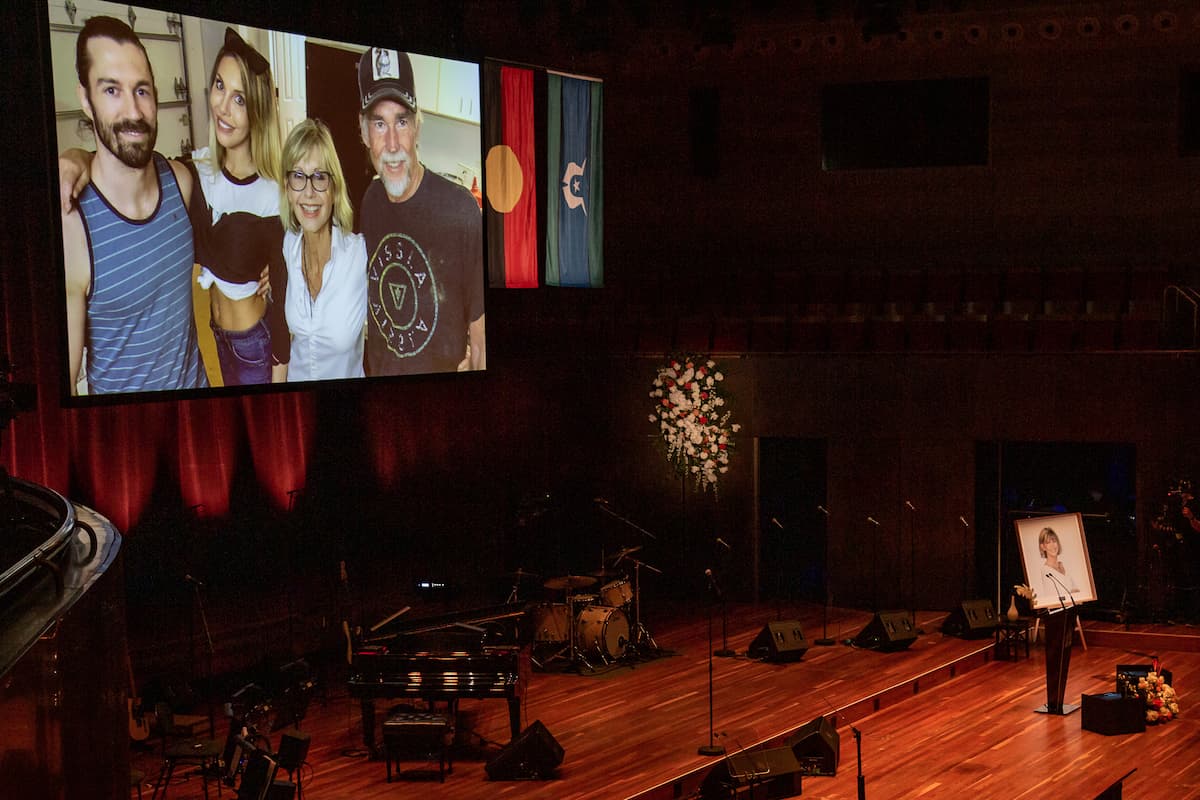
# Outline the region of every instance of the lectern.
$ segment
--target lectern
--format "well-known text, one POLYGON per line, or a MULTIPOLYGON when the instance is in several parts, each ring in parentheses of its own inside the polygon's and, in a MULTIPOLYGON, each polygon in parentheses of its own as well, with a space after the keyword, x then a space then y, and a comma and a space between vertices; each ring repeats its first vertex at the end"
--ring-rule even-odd
POLYGON ((1047 699, 1046 704, 1035 709, 1036 712, 1057 715, 1066 715, 1078 710, 1080 705, 1063 703, 1069 667, 1072 641, 1078 611, 1073 606, 1048 614, 1045 621, 1045 638, 1046 692, 1047 699))

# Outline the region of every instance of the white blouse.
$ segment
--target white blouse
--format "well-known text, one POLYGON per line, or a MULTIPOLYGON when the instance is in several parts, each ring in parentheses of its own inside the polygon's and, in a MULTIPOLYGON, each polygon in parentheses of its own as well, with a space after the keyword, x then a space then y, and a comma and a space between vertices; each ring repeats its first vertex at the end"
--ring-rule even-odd
POLYGON ((367 309, 367 257, 364 238, 361 234, 345 233, 336 224, 332 228, 331 256, 324 268, 321 288, 315 300, 311 298, 303 272, 302 233, 285 231, 283 247, 288 276, 285 304, 286 319, 291 336, 291 358, 287 376, 289 382, 363 377, 364 328, 367 309))

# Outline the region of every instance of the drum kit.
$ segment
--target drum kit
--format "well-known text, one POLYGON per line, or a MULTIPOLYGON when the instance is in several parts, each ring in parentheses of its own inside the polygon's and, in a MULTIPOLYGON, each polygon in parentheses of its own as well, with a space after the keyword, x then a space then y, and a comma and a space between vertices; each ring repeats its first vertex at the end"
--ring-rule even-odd
MULTIPOLYGON (((658 652, 659 648, 640 619, 640 571, 643 567, 657 573, 662 571, 632 556, 642 547, 622 547, 612 561, 612 567, 605 567, 587 574, 569 574, 548 579, 542 585, 547 590, 564 593, 562 602, 536 603, 529 608, 534 650, 532 658, 534 665, 540 668, 561 659, 569 666, 594 670, 597 663, 603 665, 658 652), (634 566, 632 580, 626 571, 616 568, 624 562, 634 566), (598 586, 594 593, 582 592, 598 586)), ((533 575, 519 570, 512 575, 519 580, 533 575)))

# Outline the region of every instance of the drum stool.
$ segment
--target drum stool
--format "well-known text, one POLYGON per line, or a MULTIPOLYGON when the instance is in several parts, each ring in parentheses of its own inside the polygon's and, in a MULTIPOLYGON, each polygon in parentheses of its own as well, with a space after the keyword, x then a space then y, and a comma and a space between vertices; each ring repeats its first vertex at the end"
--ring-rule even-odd
POLYGON ((439 781, 444 782, 445 773, 452 772, 452 762, 448 744, 452 726, 447 715, 434 713, 406 711, 394 714, 382 724, 388 782, 392 782, 392 766, 395 761, 397 779, 400 775, 399 763, 402 755, 417 753, 431 754, 437 752, 439 760, 439 781))

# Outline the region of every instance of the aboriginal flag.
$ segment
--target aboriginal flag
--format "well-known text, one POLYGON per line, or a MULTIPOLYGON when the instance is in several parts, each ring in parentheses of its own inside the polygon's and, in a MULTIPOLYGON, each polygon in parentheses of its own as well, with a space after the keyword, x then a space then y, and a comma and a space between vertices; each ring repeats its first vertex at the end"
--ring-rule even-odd
POLYGON ((536 288, 538 284, 538 256, 534 105, 534 74, 532 70, 486 61, 484 66, 485 82, 485 133, 487 148, 485 170, 487 206, 488 264, 489 286, 493 288, 536 288))
POLYGON ((567 76, 550 72, 547 76, 548 97, 547 110, 546 284, 567 287, 603 287, 603 229, 602 82, 567 76))

